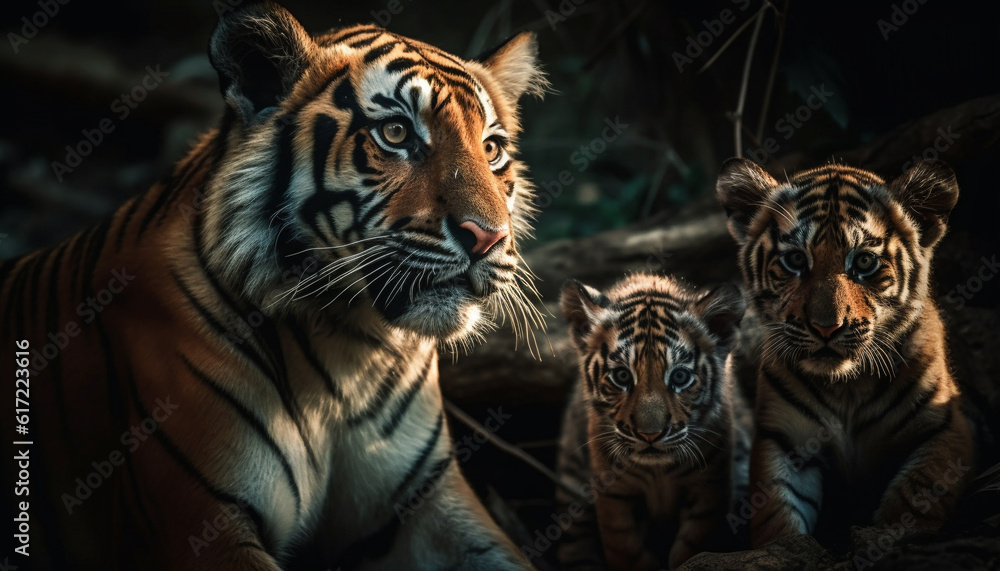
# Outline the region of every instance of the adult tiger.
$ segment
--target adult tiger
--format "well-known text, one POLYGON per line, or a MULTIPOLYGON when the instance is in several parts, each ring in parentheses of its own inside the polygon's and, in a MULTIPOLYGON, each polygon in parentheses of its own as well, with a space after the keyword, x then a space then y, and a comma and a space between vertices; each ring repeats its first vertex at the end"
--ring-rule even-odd
POLYGON ((799 173, 780 184, 749 160, 732 159, 724 165, 716 189, 728 214, 730 231, 740 245, 739 260, 747 292, 749 309, 763 338, 757 390, 756 433, 751 456, 751 490, 767 498, 751 517, 751 540, 756 547, 788 533, 810 533, 834 540, 852 524, 871 522, 912 531, 940 527, 962 493, 975 454, 970 426, 960 408, 958 386, 948 370, 944 326, 930 293, 929 278, 934 247, 945 232, 947 218, 959 195, 955 175, 944 163, 923 161, 888 183, 871 172, 835 164, 799 173))
MULTIPOLYGON (((228 107, 220 129, 204 137, 169 179, 127 203, 107 221, 51 248, 2 264, 3 354, 10 355, 16 340, 29 340, 37 373, 32 379, 32 560, 68 568, 274 569, 308 537, 325 563, 344 567, 510 569, 530 566, 477 500, 454 461, 437 380, 437 342, 462 343, 476 336, 496 310, 521 308, 527 283, 515 244, 528 230, 531 188, 513 157, 519 96, 544 91, 533 35, 517 35, 479 62, 462 60, 433 47, 371 26, 357 26, 311 38, 288 12, 274 4, 254 4, 224 16, 211 38, 210 53, 228 107), (59 339, 67 323, 76 328, 54 359, 40 353, 49 335, 59 339), (113 300, 105 289, 114 274, 122 277, 113 300)), ((14 434, 12 417, 4 415, 4 434, 14 434)))

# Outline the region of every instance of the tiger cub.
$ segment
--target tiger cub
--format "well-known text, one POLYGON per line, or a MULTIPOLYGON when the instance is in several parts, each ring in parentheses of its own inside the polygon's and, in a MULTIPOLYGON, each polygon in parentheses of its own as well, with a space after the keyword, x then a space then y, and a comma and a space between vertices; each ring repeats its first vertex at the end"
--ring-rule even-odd
POLYGON ((728 285, 709 293, 691 290, 669 277, 639 274, 622 280, 605 293, 571 280, 562 288, 561 305, 579 356, 581 378, 574 390, 564 420, 559 463, 560 479, 570 487, 579 490, 583 500, 562 495, 559 499, 577 519, 560 546, 559 559, 566 568, 600 564, 601 555, 592 521, 594 510, 581 504, 594 504, 604 562, 612 569, 644 569, 676 567, 698 552, 717 546, 726 533, 725 516, 730 507, 734 477, 733 454, 742 435, 734 433, 734 409, 742 401, 725 368, 729 343, 745 308, 738 288, 728 285))
POLYGON ((799 173, 780 183, 749 160, 732 159, 723 165, 716 191, 727 212, 729 230, 739 244, 739 261, 749 304, 746 322, 758 322, 761 341, 757 387, 756 431, 751 460, 751 486, 769 499, 751 518, 751 541, 756 547, 788 534, 811 534, 827 540, 838 540, 851 524, 901 525, 909 531, 938 528, 945 520, 961 494, 970 471, 975 450, 970 427, 959 406, 959 389, 948 368, 944 327, 928 284, 934 247, 946 230, 946 221, 959 196, 954 172, 942 162, 923 161, 889 183, 871 172, 835 164, 799 173))

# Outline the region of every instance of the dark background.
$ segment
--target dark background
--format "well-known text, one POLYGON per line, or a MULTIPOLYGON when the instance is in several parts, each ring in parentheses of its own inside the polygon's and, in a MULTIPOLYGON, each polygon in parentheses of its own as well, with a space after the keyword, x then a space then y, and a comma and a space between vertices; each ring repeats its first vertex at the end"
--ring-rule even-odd
MULTIPOLYGON (((542 101, 525 101, 522 155, 539 187, 541 208, 536 239, 526 250, 691 211, 694 204, 712 208, 714 178, 722 161, 735 154, 732 113, 737 106, 753 24, 748 25, 706 71, 698 72, 761 8, 760 0, 688 1, 513 0, 490 2, 447 0, 399 0, 400 13, 389 14, 387 0, 355 2, 284 2, 312 33, 357 22, 378 21, 392 31, 432 43, 461 56, 473 57, 519 29, 538 32, 542 60, 555 90, 542 101), (629 125, 583 168, 577 150, 600 137, 607 119, 629 125), (699 32, 706 45, 679 71, 673 56, 697 41, 699 32), (558 182, 564 170, 574 179, 569 185, 558 182), (722 22, 724 9, 732 12, 733 22, 722 22)), ((887 179, 899 174, 910 157, 932 147, 941 133, 951 133, 939 155, 956 169, 962 192, 936 271, 941 294, 975 276, 983 258, 1000 254, 997 226, 996 174, 1000 81, 1000 21, 993 6, 937 0, 850 2, 777 1, 767 7, 753 55, 746 95, 743 150, 776 174, 861 155, 887 179), (833 94, 817 109, 802 108, 815 88, 833 94), (810 116, 790 134, 784 116, 797 111, 810 116), (878 20, 899 22, 907 10, 906 21, 884 35, 878 20), (875 148, 874 158, 855 151, 875 148), (773 153, 760 152, 771 138, 773 153)), ((208 38, 225 1, 150 2, 70 0, 31 37, 21 18, 41 12, 38 2, 5 2, 0 20, 6 40, 0 47, 0 82, 6 109, 0 125, 0 260, 58 241, 103 218, 129 197, 143 191, 185 153, 198 133, 214 126, 222 110, 216 77, 205 56, 208 38), (106 117, 115 127, 71 172, 55 175, 53 161, 66 162, 67 145, 75 146, 106 117), (113 102, 140 83, 149 65, 170 73, 125 119, 119 119, 113 102), (11 33, 28 40, 12 47, 11 33)), ((531 531, 550 523, 552 484, 532 469, 487 445, 462 466, 484 494, 494 487, 531 531)), ((560 412, 551 402, 511 402, 503 396, 466 403, 475 419, 488 419, 487 409, 506 405, 514 417, 498 434, 552 465, 560 412)), ((990 281, 968 302, 971 307, 995 308, 1000 297, 1000 280, 990 281)), ((453 422, 458 438, 467 433, 453 422)))

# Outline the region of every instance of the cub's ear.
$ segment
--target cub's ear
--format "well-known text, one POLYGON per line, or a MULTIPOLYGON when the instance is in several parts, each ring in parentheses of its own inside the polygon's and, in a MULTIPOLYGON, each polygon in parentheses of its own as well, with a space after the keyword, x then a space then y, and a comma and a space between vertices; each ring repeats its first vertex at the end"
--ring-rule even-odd
POLYGON ((503 93, 511 105, 515 105, 522 95, 527 93, 541 98, 549 86, 538 60, 538 45, 536 35, 532 32, 522 32, 507 39, 498 46, 476 58, 494 77, 497 86, 503 93))
POLYGON ((920 245, 925 248, 932 247, 945 233, 949 214, 956 204, 959 196, 959 190, 955 174, 944 161, 923 159, 917 163, 903 174, 890 182, 887 186, 893 195, 915 219, 920 229, 920 245))
POLYGON ((749 225, 753 217, 760 208, 772 188, 778 186, 778 182, 754 162, 743 158, 731 158, 724 163, 717 180, 716 189, 717 197, 728 215, 728 227, 731 234, 738 243, 743 244, 746 238, 749 225))
POLYGON ((227 104, 246 125, 256 124, 263 116, 261 112, 280 103, 290 93, 309 65, 309 54, 313 41, 296 19, 283 7, 267 2, 246 5, 222 16, 210 40, 209 59, 219 75, 221 91, 227 104))
POLYGON ((563 285, 560 300, 560 305, 563 313, 570 326, 571 337, 577 346, 581 348, 585 346, 586 337, 590 334, 596 324, 600 322, 607 309, 611 304, 611 300, 601 292, 576 280, 569 280, 563 285))
POLYGON ((726 283, 714 289, 701 298, 694 306, 693 313, 707 325, 710 332, 719 339, 720 345, 726 349, 730 347, 737 328, 744 315, 746 306, 743 295, 739 287, 731 283, 726 283))

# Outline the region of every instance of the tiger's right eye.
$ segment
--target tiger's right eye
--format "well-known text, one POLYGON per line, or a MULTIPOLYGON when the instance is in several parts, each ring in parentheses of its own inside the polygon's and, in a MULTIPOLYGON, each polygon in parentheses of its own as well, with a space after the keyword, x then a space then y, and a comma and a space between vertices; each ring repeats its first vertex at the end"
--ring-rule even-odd
POLYGON ((779 260, 783 267, 790 272, 797 274, 803 273, 808 268, 808 258, 803 250, 791 250, 781 255, 779 260))
POLYGON ((627 390, 633 384, 633 376, 630 370, 624 367, 619 367, 612 370, 609 374, 609 378, 611 382, 623 391, 627 390))
POLYGON ((391 144, 397 145, 403 143, 407 138, 409 134, 409 130, 406 124, 399 120, 389 120, 381 124, 380 132, 385 141, 391 144))

